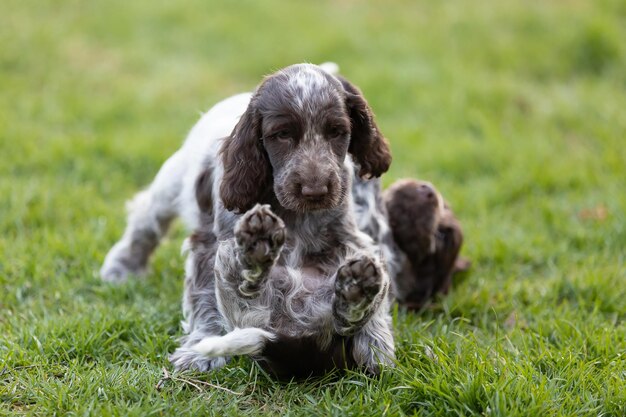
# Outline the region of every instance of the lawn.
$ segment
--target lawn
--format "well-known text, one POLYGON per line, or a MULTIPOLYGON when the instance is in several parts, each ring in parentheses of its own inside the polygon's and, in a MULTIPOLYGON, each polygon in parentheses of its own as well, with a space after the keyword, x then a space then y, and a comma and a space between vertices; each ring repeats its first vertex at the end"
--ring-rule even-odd
POLYGON ((114 0, 102 1, 6 0, 0 20, 0 415, 206 415, 625 416, 626 408, 626 3, 622 0, 599 0, 475 2, 470 0, 428 1, 185 1, 114 0), (176 150, 200 113, 225 96, 252 89, 263 75, 291 63, 337 61, 344 75, 361 87, 376 113, 379 126, 392 143, 394 163, 384 182, 411 175, 434 182, 453 206, 466 231, 464 254, 473 261, 472 270, 456 281, 453 292, 418 315, 393 309, 398 364, 375 379, 356 372, 300 383, 276 383, 248 359, 238 359, 218 372, 172 374, 167 358, 180 334, 183 259, 178 252, 186 231, 179 224, 154 257, 148 277, 115 287, 101 282, 96 274, 105 254, 124 228, 123 202, 151 180, 161 163, 176 150))

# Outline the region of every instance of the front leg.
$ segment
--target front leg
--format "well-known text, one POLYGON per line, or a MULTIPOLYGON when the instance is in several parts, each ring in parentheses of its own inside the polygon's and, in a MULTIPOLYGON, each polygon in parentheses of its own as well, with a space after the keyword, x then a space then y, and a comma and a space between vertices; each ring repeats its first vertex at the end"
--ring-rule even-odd
POLYGON ((354 339, 352 355, 357 364, 373 374, 379 374, 381 364, 392 365, 395 354, 388 300, 389 278, 385 270, 372 258, 367 255, 347 262, 337 270, 335 285, 335 296, 333 300, 333 311, 335 330, 341 335, 353 335, 354 339))
POLYGON ((367 255, 360 258, 354 259, 348 261, 337 270, 335 281, 335 296, 333 300, 333 312, 335 329, 340 335, 345 336, 353 335, 364 326, 378 308, 385 297, 388 290, 388 278, 382 267, 372 258, 367 255))
POLYGON ((271 268, 279 256, 285 240, 285 226, 283 221, 271 211, 270 205, 257 205, 244 214, 234 227, 235 243, 231 259, 224 259, 224 256, 218 256, 218 264, 216 264, 216 271, 227 285, 234 286, 239 296, 250 299, 258 296, 271 268))

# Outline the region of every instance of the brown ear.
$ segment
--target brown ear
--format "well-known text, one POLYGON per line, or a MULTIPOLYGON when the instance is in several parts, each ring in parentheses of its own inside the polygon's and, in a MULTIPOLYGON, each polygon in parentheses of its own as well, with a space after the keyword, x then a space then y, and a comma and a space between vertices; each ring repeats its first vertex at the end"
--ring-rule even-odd
POLYGON ((378 128, 374 120, 374 116, 371 109, 359 89, 342 77, 337 77, 342 84, 346 94, 346 103, 351 121, 351 141, 349 147, 349 151, 360 166, 359 176, 368 178, 373 177, 378 177, 388 170, 391 163, 391 152, 387 141, 378 128))
POLYGON ((209 167, 204 168, 198 176, 195 183, 195 194, 198 205, 202 212, 211 213, 213 207, 212 196, 212 175, 213 167, 209 166, 209 167))
POLYGON ((451 276, 454 272, 466 270, 470 267, 470 261, 458 257, 463 243, 463 233, 460 223, 446 204, 446 209, 445 209, 439 225, 439 233, 441 238, 437 249, 439 268, 451 276))
POLYGON ((220 152, 224 170, 223 176, 220 187, 220 197, 226 209, 240 213, 245 212, 256 204, 269 186, 271 186, 271 168, 261 141, 261 118, 256 108, 254 96, 246 111, 241 118, 230 137, 225 139, 220 152))

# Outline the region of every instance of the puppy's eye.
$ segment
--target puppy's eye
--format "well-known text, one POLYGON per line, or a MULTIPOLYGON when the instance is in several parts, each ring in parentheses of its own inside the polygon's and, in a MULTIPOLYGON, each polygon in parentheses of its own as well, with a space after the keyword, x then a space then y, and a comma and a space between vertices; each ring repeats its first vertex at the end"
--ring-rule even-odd
POLYGON ((327 136, 330 138, 338 138, 343 137, 348 134, 347 133, 346 129, 342 127, 330 127, 327 131, 327 136))
POLYGON ((286 129, 285 129, 278 131, 268 136, 271 138, 281 140, 290 140, 293 136, 291 131, 286 129))

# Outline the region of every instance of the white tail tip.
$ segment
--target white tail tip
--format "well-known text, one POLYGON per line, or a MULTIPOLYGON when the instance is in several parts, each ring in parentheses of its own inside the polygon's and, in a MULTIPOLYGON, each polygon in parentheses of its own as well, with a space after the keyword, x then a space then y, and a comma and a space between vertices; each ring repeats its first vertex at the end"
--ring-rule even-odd
POLYGON ((215 357, 244 355, 252 355, 260 353, 265 345, 269 341, 274 340, 275 336, 273 333, 257 328, 235 328, 233 331, 222 336, 211 336, 203 339, 190 348, 191 349, 206 356, 211 358, 215 357))

